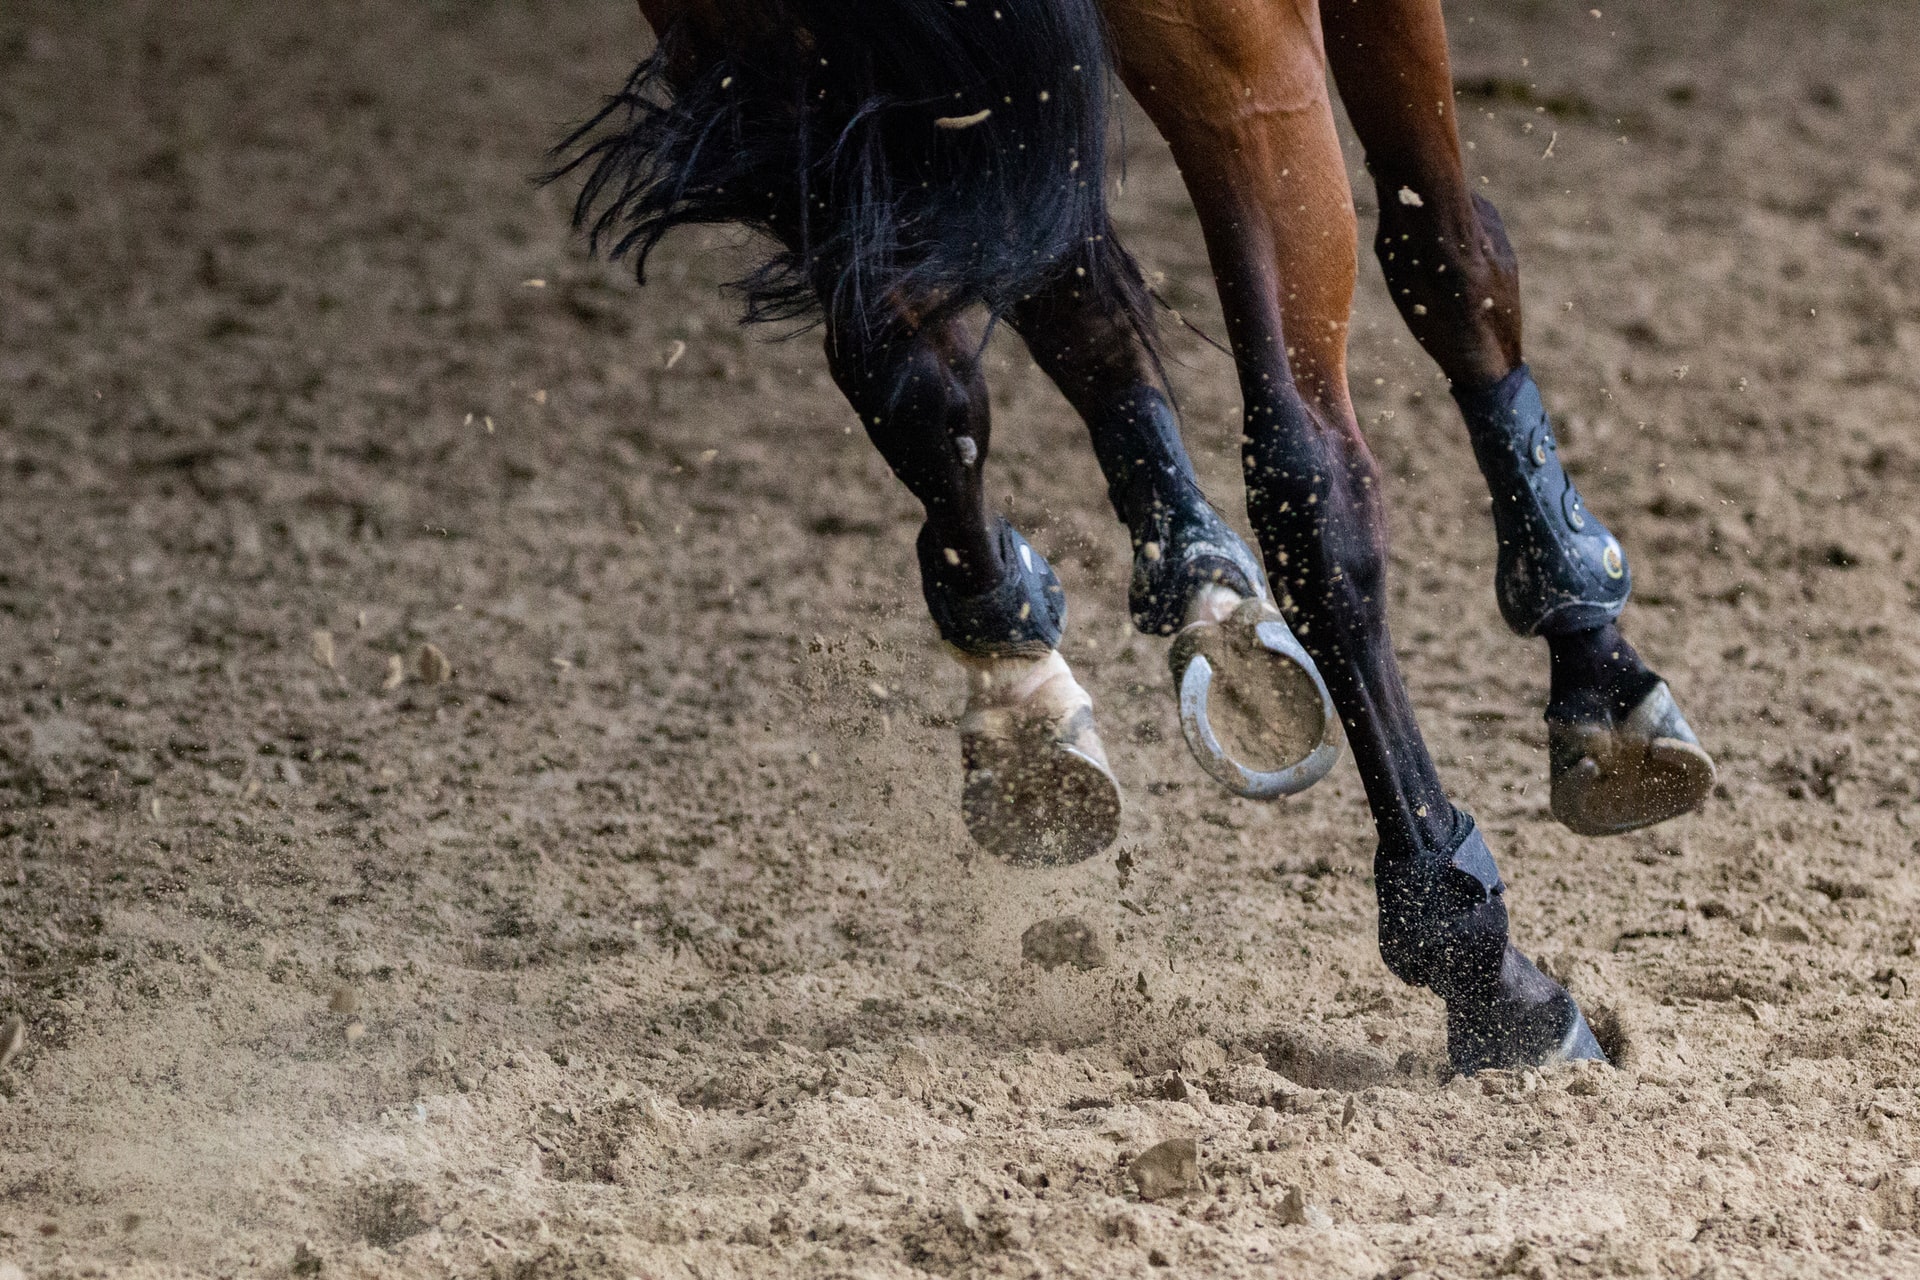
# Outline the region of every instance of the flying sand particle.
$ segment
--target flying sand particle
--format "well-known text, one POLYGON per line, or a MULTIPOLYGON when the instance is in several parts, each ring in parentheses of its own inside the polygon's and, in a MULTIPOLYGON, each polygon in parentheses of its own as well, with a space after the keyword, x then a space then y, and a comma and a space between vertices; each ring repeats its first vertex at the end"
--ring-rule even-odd
POLYGON ((937 117, 934 121, 935 127, 945 130, 962 130, 974 127, 986 121, 991 116, 991 109, 982 109, 974 113, 962 116, 937 117))
POLYGON ((438 685, 450 679, 453 673, 450 662, 442 650, 430 643, 423 643, 416 657, 415 670, 419 678, 428 685, 438 685))

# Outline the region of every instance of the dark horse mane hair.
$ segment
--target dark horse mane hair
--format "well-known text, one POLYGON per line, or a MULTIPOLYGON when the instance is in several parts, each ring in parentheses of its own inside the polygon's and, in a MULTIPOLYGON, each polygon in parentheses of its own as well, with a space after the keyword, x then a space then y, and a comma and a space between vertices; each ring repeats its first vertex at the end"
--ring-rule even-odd
POLYGON ((617 94, 557 146, 548 180, 584 173, 573 216, 596 252, 631 261, 642 283, 649 254, 670 229, 685 224, 742 223, 770 234, 777 248, 734 285, 745 296, 747 321, 815 321, 825 307, 843 338, 850 323, 868 338, 907 317, 920 323, 981 305, 993 316, 1073 271, 1153 346, 1152 309, 1137 268, 1112 234, 1105 193, 1109 107, 1114 95, 1103 20, 1090 0, 717 0, 699 7, 703 21, 674 23, 617 94), (952 125, 983 110, 986 118, 963 128, 952 125))

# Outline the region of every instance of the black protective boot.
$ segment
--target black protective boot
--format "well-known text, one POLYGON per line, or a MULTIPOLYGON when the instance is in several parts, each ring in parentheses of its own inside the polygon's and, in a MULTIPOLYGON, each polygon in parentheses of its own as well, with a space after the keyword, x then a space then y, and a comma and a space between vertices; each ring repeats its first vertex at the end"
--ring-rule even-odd
POLYGON ((1503 884, 1490 851, 1471 818, 1461 813, 1456 826, 1457 845, 1448 854, 1392 855, 1382 849, 1375 862, 1381 952, 1390 970, 1407 983, 1428 987, 1446 1001, 1449 1057, 1454 1069, 1465 1074, 1488 1068, 1538 1067, 1575 1059, 1606 1060, 1573 998, 1509 943, 1503 884))

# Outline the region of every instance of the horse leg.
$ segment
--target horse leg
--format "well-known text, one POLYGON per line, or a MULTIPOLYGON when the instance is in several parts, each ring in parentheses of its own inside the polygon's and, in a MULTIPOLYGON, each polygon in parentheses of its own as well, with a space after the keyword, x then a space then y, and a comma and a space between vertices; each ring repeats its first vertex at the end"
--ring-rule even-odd
POLYGON ((991 852, 1020 864, 1074 863, 1104 848, 1118 833, 1121 798, 1093 722, 1091 701, 1057 650, 1067 611, 1063 590, 1048 564, 1005 519, 990 513, 982 480, 990 437, 989 400, 972 336, 955 320, 920 328, 904 317, 880 333, 861 323, 829 324, 826 346, 831 371, 878 450, 927 512, 917 544, 924 596, 938 630, 968 675, 968 703, 960 724, 964 766, 963 813, 971 837, 991 852))
POLYGON ((1238 0, 1113 0, 1108 7, 1124 76, 1170 143, 1200 215, 1238 366, 1246 414, 1243 454, 1249 509, 1283 608, 1325 677, 1343 720, 1380 837, 1375 868, 1382 956, 1396 976, 1433 989, 1446 1003, 1450 1058, 1460 1071, 1603 1056, 1570 996, 1510 944, 1504 885, 1474 821, 1451 804, 1423 740, 1393 654, 1384 611, 1385 531, 1377 471, 1358 429, 1345 384, 1345 331, 1355 274, 1354 215, 1328 97, 1312 4, 1248 6, 1238 0))
POLYGON ((1330 63, 1376 184, 1380 210, 1376 249, 1395 302, 1412 332, 1450 380, 1492 497, 1500 548, 1495 588, 1504 619, 1517 634, 1547 639, 1553 680, 1548 708, 1552 812, 1582 835, 1605 835, 1649 825, 1698 808, 1712 785, 1715 770, 1661 678, 1646 666, 1617 624, 1632 580, 1620 543, 1584 505, 1561 463, 1550 422, 1522 353, 1521 305, 1516 260, 1495 207, 1469 189, 1460 161, 1446 34, 1439 0, 1370 0, 1327 4, 1322 14, 1330 63))
MULTIPOLYGON (((793 319, 820 305, 831 370, 876 445, 927 511, 918 546, 925 598, 939 630, 968 668, 970 698, 961 729, 967 776, 962 803, 971 835, 1014 861, 1061 861, 1089 856, 1118 833, 1119 795, 1091 720, 1091 702, 1056 651, 1066 606, 1054 573, 1009 524, 988 512, 981 479, 988 442, 987 398, 971 337, 957 319, 975 308, 1000 312, 1052 280, 1069 254, 1104 263, 1105 41, 1093 0, 998 0, 990 9, 938 0, 889 0, 848 23, 831 3, 764 4, 754 0, 640 0, 660 43, 620 90, 560 144, 551 177, 581 175, 574 222, 639 273, 664 234, 675 225, 737 223, 765 231, 784 244, 737 280, 750 320, 793 319), (972 97, 994 105, 972 114, 972 97)), ((1138 293, 1107 299, 1145 321, 1138 293)))
POLYGON ((1009 318, 1040 365, 1084 419, 1116 514, 1128 528, 1133 551, 1129 604, 1134 625, 1147 635, 1176 637, 1168 655, 1179 694, 1182 732, 1202 768, 1229 790, 1248 798, 1273 799, 1303 790, 1324 776, 1338 758, 1337 718, 1323 680, 1271 601, 1258 560, 1211 506, 1198 484, 1155 360, 1137 329, 1066 279, 1015 307, 1009 318))

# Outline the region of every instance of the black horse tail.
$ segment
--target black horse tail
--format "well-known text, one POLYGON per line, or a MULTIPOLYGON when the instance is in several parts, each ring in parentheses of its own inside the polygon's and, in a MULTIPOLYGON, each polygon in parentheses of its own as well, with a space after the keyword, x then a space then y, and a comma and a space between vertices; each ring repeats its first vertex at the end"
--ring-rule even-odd
POLYGON ((573 216, 598 252, 630 260, 643 283, 648 256, 668 230, 683 224, 743 223, 769 233, 777 248, 738 282, 749 321, 815 319, 827 310, 837 327, 854 324, 871 336, 908 315, 918 322, 980 305, 994 316, 1065 276, 1125 317, 1151 347, 1154 315, 1138 270, 1112 233, 1106 199, 1108 125, 1114 90, 1103 21, 1091 0, 712 0, 668 28, 620 92, 558 145, 549 179, 584 173, 573 216))

